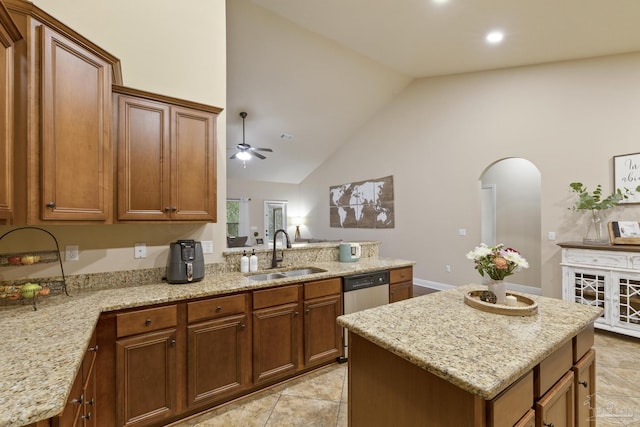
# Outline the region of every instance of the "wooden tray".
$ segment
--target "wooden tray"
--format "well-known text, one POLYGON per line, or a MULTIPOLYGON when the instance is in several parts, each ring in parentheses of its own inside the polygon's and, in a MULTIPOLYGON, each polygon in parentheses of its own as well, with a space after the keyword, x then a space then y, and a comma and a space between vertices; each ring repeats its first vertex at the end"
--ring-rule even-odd
POLYGON ((471 307, 484 311, 499 314, 515 316, 531 316, 537 314, 538 303, 529 298, 522 295, 514 294, 507 292, 507 295, 512 295, 518 299, 518 306, 510 306, 503 304, 494 304, 480 300, 480 293, 485 290, 476 290, 465 293, 464 302, 471 307))

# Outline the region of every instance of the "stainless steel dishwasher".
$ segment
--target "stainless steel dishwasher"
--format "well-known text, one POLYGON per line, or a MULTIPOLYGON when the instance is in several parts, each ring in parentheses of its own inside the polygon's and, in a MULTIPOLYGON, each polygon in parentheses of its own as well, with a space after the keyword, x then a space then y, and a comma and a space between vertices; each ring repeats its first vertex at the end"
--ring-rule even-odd
MULTIPOLYGON (((343 314, 349 314, 389 303, 389 271, 377 271, 373 272, 343 277, 343 314)), ((338 361, 342 362, 346 361, 348 356, 348 330, 343 328, 344 357, 338 361)))

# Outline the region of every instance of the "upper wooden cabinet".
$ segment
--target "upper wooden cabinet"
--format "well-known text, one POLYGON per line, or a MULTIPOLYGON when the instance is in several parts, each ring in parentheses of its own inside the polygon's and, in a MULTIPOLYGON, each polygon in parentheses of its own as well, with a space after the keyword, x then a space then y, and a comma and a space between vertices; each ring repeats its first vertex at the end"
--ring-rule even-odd
POLYGON ((3 4, 0 2, 0 224, 10 221, 13 216, 13 109, 12 105, 14 100, 13 89, 14 81, 13 77, 14 57, 13 48, 14 44, 22 38, 21 34, 3 4))
POLYGON ((122 221, 165 221, 169 220, 216 221, 216 199, 217 191, 216 168, 216 118, 222 109, 215 107, 181 100, 125 87, 113 85, 115 131, 117 142, 117 220, 122 221))
POLYGON ((113 176, 111 83, 121 81, 119 63, 117 59, 32 4, 21 0, 6 0, 5 4, 11 16, 24 36, 24 40, 15 44, 15 108, 14 112, 15 134, 14 194, 15 206, 13 224, 41 224, 54 222, 81 221, 108 223, 112 222, 113 176))

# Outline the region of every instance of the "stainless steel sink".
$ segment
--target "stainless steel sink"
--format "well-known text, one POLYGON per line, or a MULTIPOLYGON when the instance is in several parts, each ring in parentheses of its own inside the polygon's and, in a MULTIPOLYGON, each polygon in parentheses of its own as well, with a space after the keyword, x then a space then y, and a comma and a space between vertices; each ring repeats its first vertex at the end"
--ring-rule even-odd
POLYGON ((320 273, 328 271, 323 269, 312 267, 307 267, 309 268, 305 268, 290 270, 282 272, 286 277, 291 277, 304 275, 315 274, 320 273))
POLYGON ((282 273, 262 273, 264 274, 258 274, 246 276, 251 280, 258 281, 274 280, 277 279, 286 278, 287 276, 282 273))
POLYGON ((328 270, 326 270, 314 267, 306 267, 308 268, 303 268, 277 272, 256 274, 247 276, 250 280, 259 281, 274 280, 284 278, 291 277, 314 274, 325 272, 328 270))

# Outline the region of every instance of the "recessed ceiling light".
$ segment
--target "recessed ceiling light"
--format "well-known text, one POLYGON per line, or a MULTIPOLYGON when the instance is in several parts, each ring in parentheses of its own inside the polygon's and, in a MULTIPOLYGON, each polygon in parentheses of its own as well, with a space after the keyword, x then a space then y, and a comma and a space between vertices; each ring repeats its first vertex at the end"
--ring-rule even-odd
POLYGON ((490 31, 486 36, 486 41, 489 43, 493 44, 497 44, 503 41, 504 37, 504 33, 501 31, 490 31))
POLYGON ((285 140, 289 140, 289 141, 293 139, 293 135, 288 134, 284 133, 282 134, 281 135, 281 139, 285 140))
POLYGON ((439 4, 444 4, 449 2, 449 0, 431 0, 434 2, 432 3, 439 4))

